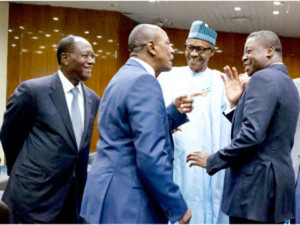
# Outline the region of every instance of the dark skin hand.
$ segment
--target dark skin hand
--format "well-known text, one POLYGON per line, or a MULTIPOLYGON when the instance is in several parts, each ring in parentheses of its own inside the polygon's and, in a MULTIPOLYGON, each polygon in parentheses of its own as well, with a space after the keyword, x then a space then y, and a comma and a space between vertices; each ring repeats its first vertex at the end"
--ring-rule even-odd
POLYGON ((227 78, 227 79, 223 76, 225 75, 221 75, 223 82, 224 82, 226 95, 230 103, 231 107, 232 108, 236 106, 242 94, 245 87, 246 83, 242 85, 242 84, 239 78, 239 75, 235 67, 232 67, 232 71, 229 66, 225 66, 227 67, 224 67, 224 71, 227 78))
MULTIPOLYGON (((203 95, 203 93, 202 92, 198 92, 196 93, 188 94, 183 96, 177 97, 174 101, 173 103, 176 107, 178 111, 182 114, 191 112, 193 109, 193 97, 201 95, 203 95)), ((182 131, 181 127, 175 128, 177 129, 172 130, 172 133, 174 133, 178 131, 182 131)))
POLYGON ((181 114, 188 113, 192 111, 193 107, 193 97, 198 96, 203 94, 199 92, 196 93, 188 94, 183 96, 177 97, 174 101, 173 103, 181 114))
POLYGON ((187 164, 189 162, 191 162, 189 166, 190 167, 194 166, 198 166, 204 168, 206 168, 207 164, 207 159, 211 154, 207 152, 201 151, 197 152, 195 152, 188 155, 186 160, 187 164))
POLYGON ((177 126, 177 128, 172 130, 172 134, 178 131, 182 132, 182 129, 180 125, 178 128, 177 126))
MULTIPOLYGON (((223 81, 225 86, 225 91, 228 99, 232 108, 236 106, 246 86, 250 79, 250 77, 248 77, 240 78, 238 73, 235 67, 232 67, 232 71, 229 66, 225 66, 227 67, 224 67, 224 71, 227 78, 227 80, 224 75, 221 75, 223 81)), ((194 166, 198 166, 204 168, 208 167, 207 166, 207 158, 212 154, 207 152, 201 151, 197 151, 199 152, 195 152, 188 155, 186 161, 188 164, 190 161, 190 167, 194 166)))
POLYGON ((191 211, 188 207, 188 209, 186 213, 183 218, 179 220, 179 224, 189 224, 190 222, 191 217, 192 217, 191 211))
POLYGON ((250 77, 247 75, 244 75, 240 76, 240 81, 243 89, 245 89, 246 86, 249 82, 251 77, 250 77))

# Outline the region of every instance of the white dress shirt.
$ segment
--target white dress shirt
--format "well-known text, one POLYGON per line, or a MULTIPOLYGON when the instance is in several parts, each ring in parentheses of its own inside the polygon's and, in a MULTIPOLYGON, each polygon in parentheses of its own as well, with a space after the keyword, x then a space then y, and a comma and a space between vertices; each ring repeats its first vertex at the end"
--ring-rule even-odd
MULTIPOLYGON (((73 98, 73 95, 71 91, 75 86, 65 77, 61 70, 58 70, 59 77, 62 83, 63 89, 65 94, 66 102, 67 100, 67 105, 69 110, 70 116, 70 118, 72 114, 71 107, 72 102, 73 98)), ((80 83, 77 86, 79 90, 78 98, 79 106, 80 111, 83 125, 84 128, 84 98, 82 86, 80 81, 80 83)))

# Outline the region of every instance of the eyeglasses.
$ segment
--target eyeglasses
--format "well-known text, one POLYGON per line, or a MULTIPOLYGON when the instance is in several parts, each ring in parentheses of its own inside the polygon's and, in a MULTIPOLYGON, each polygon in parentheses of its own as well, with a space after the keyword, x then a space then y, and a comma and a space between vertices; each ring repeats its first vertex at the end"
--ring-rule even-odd
POLYGON ((200 46, 197 46, 185 45, 185 50, 189 52, 193 52, 194 50, 195 49, 198 54, 202 54, 206 51, 212 49, 211 47, 207 48, 204 48, 200 46))

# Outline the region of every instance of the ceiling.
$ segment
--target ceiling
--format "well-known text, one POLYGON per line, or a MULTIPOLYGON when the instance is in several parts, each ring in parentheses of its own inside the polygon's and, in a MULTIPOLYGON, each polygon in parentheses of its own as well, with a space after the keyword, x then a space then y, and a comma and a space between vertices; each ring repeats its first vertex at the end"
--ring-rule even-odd
MULTIPOLYGON (((249 33, 260 30, 271 30, 280 36, 291 37, 296 37, 300 38, 300 1, 282 1, 276 6, 273 1, 156 1, 152 0, 150 1, 22 1, 25 4, 33 4, 80 8, 103 10, 117 11, 139 23, 147 23, 156 24, 164 27, 184 29, 189 29, 192 22, 196 20, 201 20, 217 31, 240 33, 249 33), (241 7, 239 11, 234 10, 235 7, 241 7), (279 14, 274 15, 272 11, 278 11, 279 14)), ((20 3, 21 1, 10 1, 20 3)))

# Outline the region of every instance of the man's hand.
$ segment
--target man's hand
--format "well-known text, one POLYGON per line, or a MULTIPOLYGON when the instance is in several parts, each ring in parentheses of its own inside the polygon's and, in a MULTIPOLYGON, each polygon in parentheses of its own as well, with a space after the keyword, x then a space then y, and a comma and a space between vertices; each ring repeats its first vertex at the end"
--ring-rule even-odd
POLYGON ((211 154, 207 152, 203 152, 203 151, 201 152, 195 152, 188 155, 186 160, 187 164, 189 162, 191 162, 190 167, 195 166, 195 165, 203 168, 206 168, 207 164, 207 159, 211 154))
POLYGON ((187 113, 192 111, 193 107, 193 97, 198 96, 204 94, 199 92, 197 93, 189 94, 182 96, 176 98, 173 103, 177 108, 180 113, 182 114, 187 113))
POLYGON ((243 91, 250 80, 251 77, 248 76, 247 73, 243 73, 245 74, 239 75, 240 77, 239 78, 243 89, 243 91))
POLYGON ((241 83, 239 77, 238 73, 235 67, 232 68, 232 72, 229 66, 224 67, 224 69, 227 79, 222 74, 221 76, 225 86, 226 95, 230 103, 231 107, 232 108, 236 106, 243 92, 244 88, 241 83))
POLYGON ((172 130, 172 134, 178 131, 182 132, 182 129, 180 125, 178 128, 177 126, 177 128, 172 130))
POLYGON ((189 224, 191 218, 192 216, 191 211, 188 207, 188 209, 185 214, 184 217, 179 220, 179 224, 189 224))

